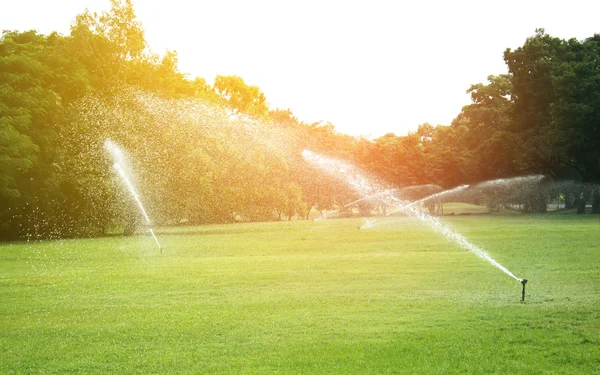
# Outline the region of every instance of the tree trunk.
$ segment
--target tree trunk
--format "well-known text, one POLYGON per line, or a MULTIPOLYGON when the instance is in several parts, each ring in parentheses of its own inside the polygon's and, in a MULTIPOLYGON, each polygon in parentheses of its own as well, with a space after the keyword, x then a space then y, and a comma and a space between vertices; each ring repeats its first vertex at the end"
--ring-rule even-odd
POLYGON ((572 202, 571 197, 571 195, 567 192, 565 192, 564 195, 564 206, 565 210, 571 209, 574 208, 574 202, 572 202))
POLYGON ((309 205, 308 209, 306 213, 305 219, 308 220, 309 218, 310 213, 313 207, 312 205, 309 205))
POLYGON ((557 204, 556 211, 559 211, 560 209, 560 205, 561 197, 559 193, 557 200, 557 204))
POLYGON ((589 198, 589 193, 586 188, 581 190, 583 190, 580 194, 578 198, 577 205, 577 214, 585 214, 586 206, 587 202, 589 198))
POLYGON ((596 187, 593 192, 592 207, 592 214, 600 214, 600 188, 596 187))
POLYGON ((123 235, 128 236, 130 236, 134 234, 137 226, 137 222, 135 219, 131 219, 126 222, 125 227, 123 233, 123 235))
POLYGON ((539 187, 527 194, 525 198, 525 203, 523 209, 524 212, 529 213, 543 213, 547 212, 547 206, 546 197, 542 190, 539 187))

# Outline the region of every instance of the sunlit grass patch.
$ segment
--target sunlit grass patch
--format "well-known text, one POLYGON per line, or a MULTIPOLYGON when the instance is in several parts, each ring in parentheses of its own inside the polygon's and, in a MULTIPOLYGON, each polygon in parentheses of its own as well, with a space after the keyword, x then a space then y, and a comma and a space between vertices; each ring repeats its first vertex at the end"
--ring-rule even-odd
POLYGON ((598 265, 599 219, 591 216, 444 216, 443 222, 486 250, 519 276, 529 278, 527 301, 520 304, 521 284, 409 217, 367 230, 357 230, 363 219, 280 222, 157 229, 164 251, 161 255, 148 235, 35 243, 15 243, 0 245, 0 351, 0 373, 363 373, 597 373, 600 355, 599 336, 600 269, 598 265))

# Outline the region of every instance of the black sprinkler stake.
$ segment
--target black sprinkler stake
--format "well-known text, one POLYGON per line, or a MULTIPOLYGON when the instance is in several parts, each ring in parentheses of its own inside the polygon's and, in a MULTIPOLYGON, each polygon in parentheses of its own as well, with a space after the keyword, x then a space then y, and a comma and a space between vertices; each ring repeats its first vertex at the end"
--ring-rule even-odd
POLYGON ((527 281, 527 279, 522 279, 520 282, 522 285, 523 286, 522 291, 522 300, 520 301, 524 302, 525 298, 525 288, 527 281))

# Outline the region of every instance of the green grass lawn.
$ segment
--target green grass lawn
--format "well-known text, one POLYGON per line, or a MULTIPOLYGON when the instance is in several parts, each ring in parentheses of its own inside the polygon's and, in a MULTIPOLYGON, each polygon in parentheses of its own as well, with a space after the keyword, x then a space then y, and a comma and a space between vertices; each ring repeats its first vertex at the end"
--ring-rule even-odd
POLYGON ((481 206, 465 203, 449 202, 443 204, 444 215, 449 215, 472 214, 479 214, 488 213, 489 209, 485 206, 481 206))
POLYGON ((529 279, 526 303, 520 303, 521 285, 510 277, 411 218, 392 218, 396 222, 358 231, 363 219, 279 222, 161 229, 157 232, 165 250, 160 255, 149 236, 103 238, 36 243, 7 243, 0 245, 0 374, 132 373, 353 374, 600 374, 600 217, 590 215, 482 216, 443 217, 443 221, 479 246, 520 277, 529 279))

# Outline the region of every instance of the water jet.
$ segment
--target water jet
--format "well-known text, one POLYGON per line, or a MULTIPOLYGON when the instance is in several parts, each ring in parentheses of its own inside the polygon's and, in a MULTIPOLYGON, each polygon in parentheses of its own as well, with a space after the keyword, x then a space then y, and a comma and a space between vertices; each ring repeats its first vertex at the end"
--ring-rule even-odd
POLYGON ((162 248, 151 226, 151 221, 130 179, 125 156, 122 150, 113 142, 107 139, 104 144, 112 157, 114 162, 113 167, 120 177, 132 197, 137 204, 146 221, 146 225, 161 253, 162 253, 162 248))
MULTIPOLYGON (((437 218, 423 212, 415 207, 418 203, 422 202, 428 199, 438 198, 444 195, 455 193, 467 189, 469 185, 463 185, 456 188, 441 192, 414 202, 410 202, 390 196, 390 203, 394 204, 397 208, 394 212, 401 210, 405 214, 416 218, 428 225, 431 229, 441 234, 448 239, 453 241, 459 246, 471 252, 483 260, 489 263, 509 276, 523 284, 523 300, 526 280, 518 278, 508 269, 493 258, 483 249, 473 244, 460 234, 452 230, 437 218)), ((368 196, 384 189, 374 183, 366 176, 361 174, 349 165, 337 160, 327 158, 305 150, 302 154, 305 159, 325 171, 335 175, 339 178, 342 178, 362 196, 368 196), (347 166, 342 171, 339 166, 347 166), (352 173, 348 173, 349 169, 352 173)), ((364 229, 374 226, 375 219, 359 228, 364 229)))

